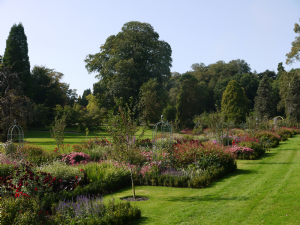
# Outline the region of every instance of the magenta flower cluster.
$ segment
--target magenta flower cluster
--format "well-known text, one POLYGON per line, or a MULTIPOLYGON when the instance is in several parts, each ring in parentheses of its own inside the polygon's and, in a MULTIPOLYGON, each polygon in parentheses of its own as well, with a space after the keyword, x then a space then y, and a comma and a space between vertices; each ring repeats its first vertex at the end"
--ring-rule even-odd
POLYGON ((230 152, 232 152, 232 153, 237 155, 244 154, 250 155, 254 154, 255 151, 252 149, 248 147, 241 147, 235 146, 230 148, 230 152))
POLYGON ((75 153, 65 154, 61 155, 64 157, 60 160, 66 162, 67 164, 72 165, 85 164, 91 161, 91 157, 87 154, 80 152, 73 152, 75 153))

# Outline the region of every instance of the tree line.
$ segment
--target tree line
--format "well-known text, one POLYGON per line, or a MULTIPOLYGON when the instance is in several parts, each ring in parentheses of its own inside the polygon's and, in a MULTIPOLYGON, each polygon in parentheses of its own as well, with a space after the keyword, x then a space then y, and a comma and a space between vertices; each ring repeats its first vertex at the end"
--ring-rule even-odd
MULTIPOLYGON (((162 114, 166 120, 171 121, 179 127, 192 127, 194 117, 203 113, 220 110, 226 112, 226 118, 242 122, 246 114, 255 112, 259 117, 285 116, 299 121, 300 95, 299 69, 285 70, 281 61, 278 65, 277 71, 251 72, 250 66, 246 61, 238 59, 228 62, 220 61, 207 65, 200 63, 192 64, 191 69, 185 73, 171 72, 172 62, 172 49, 168 43, 159 39, 159 35, 150 24, 133 21, 124 24, 119 34, 109 36, 96 54, 90 54, 84 59, 88 73, 97 73, 96 77, 100 80, 93 84, 93 91, 88 89, 78 96, 75 89, 70 89, 69 84, 62 82, 63 73, 43 66, 34 66, 31 71, 28 53, 27 38, 22 24, 14 24, 9 34, 0 70, 1 86, 1 123, 2 133, 16 118, 22 126, 45 126, 50 124, 58 113, 67 115, 67 124, 71 126, 76 124, 80 129, 86 126, 91 128, 95 125, 101 124, 110 110, 117 111, 114 98, 122 98, 126 102, 132 101, 132 110, 136 111, 135 115, 138 119, 153 123, 157 122, 162 114)), ((287 65, 299 60, 300 35, 292 44, 291 52, 287 54, 287 65)), ((295 24, 294 33, 300 34, 300 30, 299 25, 295 24)))

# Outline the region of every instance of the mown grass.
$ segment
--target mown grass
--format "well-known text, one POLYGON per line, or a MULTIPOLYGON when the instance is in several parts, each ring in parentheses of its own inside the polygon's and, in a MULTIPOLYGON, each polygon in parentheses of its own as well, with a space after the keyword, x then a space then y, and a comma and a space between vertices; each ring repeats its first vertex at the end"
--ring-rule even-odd
MULTIPOLYGON (((300 180, 299 178, 300 166, 299 134, 285 142, 281 142, 279 146, 273 149, 258 160, 238 160, 238 167, 237 171, 215 182, 203 189, 171 188, 163 187, 140 186, 136 187, 136 194, 151 198, 147 201, 132 203, 142 208, 142 218, 134 223, 134 225, 141 224, 296 224, 300 223, 300 180)), ((119 198, 132 195, 131 187, 112 194, 115 199, 119 201, 119 198)), ((112 197, 110 195, 105 197, 106 200, 112 197)))
MULTIPOLYGON (((48 127, 44 128, 30 128, 26 133, 24 136, 24 141, 25 139, 26 144, 33 145, 37 145, 43 148, 48 151, 50 151, 54 150, 57 146, 54 139, 50 137, 52 136, 51 135, 50 131, 51 127, 48 127)), ((86 133, 82 131, 79 133, 67 133, 70 132, 77 132, 76 127, 72 128, 67 128, 65 129, 65 133, 64 144, 71 144, 69 145, 79 144, 81 141, 86 139, 86 133)), ((105 126, 102 126, 100 131, 90 131, 88 134, 87 138, 92 138, 97 137, 101 138, 104 137, 108 139, 110 139, 110 135, 106 132, 105 126)), ((149 127, 146 131, 144 137, 142 138, 148 138, 152 139, 152 127, 149 127)), ((136 133, 138 136, 141 132, 141 128, 140 131, 136 133)))

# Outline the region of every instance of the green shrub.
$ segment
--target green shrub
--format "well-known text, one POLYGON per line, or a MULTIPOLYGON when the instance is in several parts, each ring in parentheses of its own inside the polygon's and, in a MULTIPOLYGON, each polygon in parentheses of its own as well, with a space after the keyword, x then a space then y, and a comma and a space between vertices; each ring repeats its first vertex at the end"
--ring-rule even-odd
POLYGON ((114 199, 109 201, 107 205, 103 204, 100 199, 95 199, 96 203, 90 203, 93 201, 87 201, 85 198, 80 201, 81 195, 80 198, 77 198, 77 204, 81 204, 82 206, 86 205, 89 209, 86 211, 84 211, 84 207, 82 207, 81 213, 75 216, 75 210, 70 203, 62 202, 60 204, 63 208, 60 213, 55 216, 55 222, 58 224, 81 224, 114 225, 112 224, 120 225, 124 225, 129 224, 133 221, 141 217, 141 210, 137 207, 132 205, 128 202, 123 202, 115 203, 114 199), (93 213, 93 209, 92 205, 99 205, 100 207, 93 213))
POLYGON ((195 172, 198 170, 192 170, 188 172, 174 171, 152 172, 147 172, 144 176, 140 175, 136 178, 136 182, 141 185, 150 186, 164 186, 168 187, 195 188, 201 188, 205 187, 214 181, 233 171, 237 168, 235 163, 234 166, 226 169, 223 167, 212 166, 209 170, 200 170, 200 173, 195 172))
POLYGON ((3 197, 3 203, 2 201, 3 206, 2 217, 2 223, 0 224, 7 225, 11 225, 16 224, 20 225, 37 224, 43 223, 47 224, 51 224, 49 220, 47 223, 47 212, 41 209, 40 204, 37 198, 33 196, 31 198, 27 198, 23 196, 22 196, 18 198, 13 197, 9 197, 5 196, 7 197, 3 197))
POLYGON ((77 171, 82 168, 87 175, 87 176, 90 183, 84 187, 78 186, 74 191, 70 192, 63 192, 63 197, 69 200, 78 195, 93 194, 107 194, 112 192, 129 186, 130 184, 130 171, 121 167, 116 166, 112 163, 108 162, 103 162, 101 163, 89 163, 85 165, 81 165, 80 167, 77 167, 77 171))
POLYGON ((193 140, 197 140, 202 143, 203 142, 210 140, 209 139, 209 138, 203 135, 195 135, 194 137, 193 135, 193 140))
POLYGON ((68 180, 76 176, 80 176, 81 174, 79 170, 78 166, 69 166, 59 160, 57 160, 52 162, 43 164, 39 167, 34 168, 35 172, 41 171, 43 172, 50 173, 52 176, 57 178, 58 179, 64 179, 68 180))
POLYGON ((30 162, 31 163, 36 165, 39 166, 44 163, 50 163, 54 161, 54 160, 61 159, 62 157, 60 153, 56 152, 48 152, 42 148, 37 146, 25 146, 21 148, 20 147, 20 152, 24 154, 22 155, 25 155, 25 160, 30 162))
POLYGON ((294 135, 294 131, 292 129, 288 128, 280 128, 276 130, 276 132, 280 137, 281 135, 282 141, 287 140, 287 139, 292 137, 294 135))
POLYGON ((274 132, 266 131, 261 131, 257 133, 256 132, 255 137, 259 139, 266 138, 268 138, 270 140, 272 147, 276 147, 278 145, 282 138, 280 137, 282 136, 280 136, 274 132))

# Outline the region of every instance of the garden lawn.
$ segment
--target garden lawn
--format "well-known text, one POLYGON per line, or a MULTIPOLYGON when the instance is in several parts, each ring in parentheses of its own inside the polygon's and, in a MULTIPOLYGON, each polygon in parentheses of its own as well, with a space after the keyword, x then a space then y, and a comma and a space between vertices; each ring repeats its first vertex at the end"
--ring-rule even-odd
MULTIPOLYGON (((37 145, 43 148, 48 151, 53 151, 57 146, 54 139, 52 137, 51 139, 50 127, 46 127, 48 128, 33 128, 29 129, 24 137, 26 144, 31 145, 37 145), (39 131, 42 130, 44 131, 39 131)), ((71 132, 76 132, 76 128, 66 128, 65 130, 65 134, 64 143, 65 145, 70 144, 70 145, 79 144, 81 141, 86 139, 86 133, 82 131, 77 135, 77 133, 68 133, 71 132)), ((89 140, 89 138, 93 138, 96 136, 100 138, 104 137, 108 139, 109 141, 110 137, 111 136, 107 133, 105 128, 101 126, 102 130, 103 131, 90 131, 87 137, 89 140)), ((152 129, 150 126, 145 133, 143 139, 147 138, 152 139, 152 129)), ((137 134, 137 135, 141 133, 141 129, 137 134)))
MULTIPOLYGON (((147 201, 133 203, 141 208, 142 212, 142 218, 133 224, 228 224, 300 224, 300 150, 299 146, 300 140, 300 135, 297 135, 285 142, 281 142, 278 147, 273 149, 257 160, 238 160, 237 164, 238 168, 235 172, 213 183, 207 187, 202 189, 174 188, 162 187, 140 186, 136 187, 136 195, 146 196, 151 198, 147 201)), ((119 198, 132 195, 132 190, 129 188, 113 193, 114 198, 119 201, 119 198)), ((106 202, 112 196, 110 195, 105 197, 106 202)))

